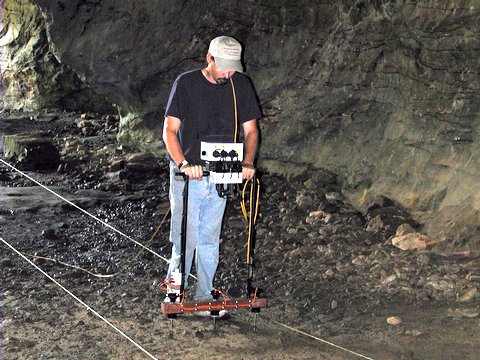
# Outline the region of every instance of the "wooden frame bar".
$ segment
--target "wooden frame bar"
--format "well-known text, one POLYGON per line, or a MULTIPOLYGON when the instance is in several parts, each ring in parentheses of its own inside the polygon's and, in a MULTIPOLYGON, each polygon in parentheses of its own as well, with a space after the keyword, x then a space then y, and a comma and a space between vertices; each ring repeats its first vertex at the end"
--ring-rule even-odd
POLYGON ((161 309, 162 313, 167 315, 172 314, 179 314, 187 312, 205 311, 226 310, 261 308, 266 308, 268 304, 267 298, 257 298, 253 299, 247 298, 241 298, 239 299, 235 299, 223 301, 213 301, 215 300, 208 301, 194 302, 174 303, 165 302, 161 304, 161 309))

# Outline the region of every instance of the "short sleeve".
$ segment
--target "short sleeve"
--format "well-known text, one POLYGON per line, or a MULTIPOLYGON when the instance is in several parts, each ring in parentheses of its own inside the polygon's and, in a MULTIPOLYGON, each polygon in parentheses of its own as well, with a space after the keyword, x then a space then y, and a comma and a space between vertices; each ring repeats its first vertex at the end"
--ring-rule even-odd
POLYGON ((181 77, 178 77, 175 81, 172 87, 167 104, 165 113, 165 117, 170 116, 176 117, 177 118, 182 119, 182 112, 180 106, 180 99, 182 95, 181 92, 181 88, 180 83, 181 77))

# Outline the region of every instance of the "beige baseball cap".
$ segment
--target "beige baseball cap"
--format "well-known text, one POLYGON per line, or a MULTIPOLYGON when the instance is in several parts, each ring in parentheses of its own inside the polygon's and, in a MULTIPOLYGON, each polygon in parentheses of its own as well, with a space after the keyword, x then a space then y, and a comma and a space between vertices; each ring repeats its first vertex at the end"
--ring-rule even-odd
POLYGON ((208 52, 215 58, 215 62, 219 68, 223 71, 234 71, 243 72, 243 67, 241 61, 241 55, 242 47, 240 43, 235 39, 231 37, 227 36, 219 36, 211 41, 208 52))

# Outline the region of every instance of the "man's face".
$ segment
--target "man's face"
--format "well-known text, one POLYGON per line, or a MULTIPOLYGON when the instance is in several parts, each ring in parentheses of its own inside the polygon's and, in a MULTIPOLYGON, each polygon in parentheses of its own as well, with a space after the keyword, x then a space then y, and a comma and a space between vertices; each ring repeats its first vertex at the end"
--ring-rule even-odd
POLYGON ((216 82, 218 85, 222 85, 226 84, 229 80, 229 78, 236 72, 234 71, 224 71, 220 69, 214 61, 213 60, 210 64, 210 73, 212 77, 216 82))

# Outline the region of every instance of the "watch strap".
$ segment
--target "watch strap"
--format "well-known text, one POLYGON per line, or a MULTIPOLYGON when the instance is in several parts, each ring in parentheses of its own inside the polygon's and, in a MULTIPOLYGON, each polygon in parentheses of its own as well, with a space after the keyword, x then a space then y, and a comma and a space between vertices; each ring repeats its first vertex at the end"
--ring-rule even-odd
POLYGON ((189 165, 188 161, 185 159, 181 161, 177 166, 180 170, 183 166, 188 165, 189 165))

